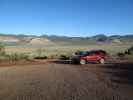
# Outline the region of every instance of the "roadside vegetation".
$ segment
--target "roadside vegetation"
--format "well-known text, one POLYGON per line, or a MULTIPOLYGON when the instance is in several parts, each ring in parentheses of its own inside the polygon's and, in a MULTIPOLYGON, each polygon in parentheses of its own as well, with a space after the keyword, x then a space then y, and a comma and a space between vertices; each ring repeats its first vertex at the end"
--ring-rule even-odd
POLYGON ((133 46, 132 46, 123 52, 118 52, 117 55, 119 58, 124 59, 133 59, 133 46))
POLYGON ((23 61, 27 61, 35 59, 45 60, 46 59, 54 59, 69 60, 71 58, 72 54, 76 52, 76 51, 89 50, 102 49, 106 51, 112 56, 116 56, 120 58, 121 59, 133 59, 133 46, 129 45, 97 45, 76 45, 76 46, 74 45, 70 46, 72 45, 52 46, 44 46, 40 47, 36 46, 23 45, 11 46, 0 44, 0 62, 4 62, 2 61, 8 62, 6 61, 12 62, 23 61))
POLYGON ((30 60, 30 59, 29 55, 22 53, 14 53, 8 54, 5 50, 5 45, 1 44, 0 45, 0 62, 11 62, 22 61, 26 61, 30 60))

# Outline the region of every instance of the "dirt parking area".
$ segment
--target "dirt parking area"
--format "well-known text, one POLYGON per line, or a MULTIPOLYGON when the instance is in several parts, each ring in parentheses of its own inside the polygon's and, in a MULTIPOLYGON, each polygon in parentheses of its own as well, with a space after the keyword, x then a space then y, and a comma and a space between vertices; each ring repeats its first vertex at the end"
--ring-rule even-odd
POLYGON ((132 62, 128 63, 121 63, 109 64, 101 65, 97 64, 77 65, 73 65, 63 61, 63 62, 56 61, 54 62, 47 62, 43 63, 43 62, 39 63, 25 64, 12 65, 8 66, 4 65, 0 65, 0 100, 133 100, 133 64, 132 62))

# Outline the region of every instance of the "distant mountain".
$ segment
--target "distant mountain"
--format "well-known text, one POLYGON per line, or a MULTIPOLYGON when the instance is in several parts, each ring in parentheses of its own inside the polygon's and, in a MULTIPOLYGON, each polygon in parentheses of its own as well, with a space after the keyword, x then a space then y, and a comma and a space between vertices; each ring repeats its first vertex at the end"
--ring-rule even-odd
POLYGON ((42 37, 42 38, 46 37, 44 38, 57 39, 82 39, 80 40, 85 39, 89 39, 94 38, 92 39, 104 38, 102 37, 110 39, 117 39, 115 38, 120 39, 133 39, 133 34, 125 35, 117 35, 107 36, 103 34, 99 34, 94 36, 88 37, 90 36, 86 37, 71 37, 65 36, 51 35, 43 35, 39 36, 35 35, 31 35, 19 34, 18 35, 12 34, 8 34, 0 33, 0 36, 10 36, 19 38, 30 37, 35 37, 33 38, 38 37, 42 37))
POLYGON ((62 45, 62 44, 69 45, 77 45, 82 44, 80 45, 89 44, 104 43, 133 43, 133 34, 121 36, 122 35, 117 35, 107 36, 103 34, 101 34, 89 37, 70 37, 64 36, 48 35, 37 36, 35 35, 26 35, 22 34, 18 35, 6 34, 1 33, 0 36, 0 42, 9 43, 25 44, 44 44, 42 43, 46 44, 50 44, 52 43, 62 45))

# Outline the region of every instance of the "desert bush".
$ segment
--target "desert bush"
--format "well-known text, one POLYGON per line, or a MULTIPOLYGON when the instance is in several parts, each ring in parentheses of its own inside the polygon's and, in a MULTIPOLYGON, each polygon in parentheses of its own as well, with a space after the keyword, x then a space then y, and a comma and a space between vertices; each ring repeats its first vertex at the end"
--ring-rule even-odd
POLYGON ((82 50, 78 50, 74 53, 77 55, 79 55, 81 51, 82 50))
POLYGON ((22 53, 22 54, 13 53, 8 55, 10 61, 18 61, 23 60, 27 61, 30 60, 28 55, 22 53))
POLYGON ((0 62, 6 61, 9 60, 9 59, 5 51, 5 44, 4 46, 1 42, 0 45, 0 62))
POLYGON ((55 56, 53 55, 49 55, 48 58, 51 59, 55 59, 55 56))
POLYGON ((125 54, 131 55, 132 53, 133 55, 133 46, 132 46, 127 50, 126 49, 125 54))
POLYGON ((118 52, 117 55, 118 57, 123 58, 129 59, 133 59, 133 46, 132 46, 123 52, 118 52))
POLYGON ((7 54, 5 51, 5 45, 1 44, 0 45, 0 62, 5 61, 15 61, 26 60, 30 60, 29 56, 27 54, 21 53, 22 54, 18 53, 7 54))
POLYGON ((6 54, 5 49, 5 45, 4 45, 0 43, 0 56, 4 56, 6 54))
POLYGON ((59 59, 64 60, 69 60, 70 58, 70 56, 68 55, 61 54, 63 55, 60 55, 59 59))
POLYGON ((52 54, 47 57, 50 59, 58 59, 59 57, 60 56, 56 54, 52 54))
POLYGON ((41 57, 43 53, 45 50, 41 48, 40 48, 36 50, 37 56, 40 57, 41 57))
POLYGON ((125 53, 122 52, 118 52, 117 55, 118 57, 123 58, 125 57, 125 53))
POLYGON ((34 59, 47 59, 49 57, 45 56, 38 56, 34 57, 34 59))

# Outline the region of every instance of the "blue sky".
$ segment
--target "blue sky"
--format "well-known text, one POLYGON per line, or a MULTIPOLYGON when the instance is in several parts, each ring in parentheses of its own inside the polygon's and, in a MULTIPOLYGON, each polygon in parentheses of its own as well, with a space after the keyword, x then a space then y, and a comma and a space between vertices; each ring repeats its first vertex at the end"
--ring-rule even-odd
POLYGON ((46 34, 50 35, 52 34, 57 35, 78 36, 91 36, 97 34, 106 34, 110 35, 115 34, 119 34, 123 35, 128 34, 132 34, 133 32, 133 0, 0 0, 0 33, 4 33, 23 34, 33 34, 37 35, 46 34))

